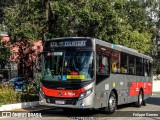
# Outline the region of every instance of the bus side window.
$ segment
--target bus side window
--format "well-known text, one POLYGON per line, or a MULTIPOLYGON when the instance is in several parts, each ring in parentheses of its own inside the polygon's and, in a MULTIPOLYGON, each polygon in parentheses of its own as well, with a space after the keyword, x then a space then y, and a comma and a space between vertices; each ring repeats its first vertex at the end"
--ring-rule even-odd
POLYGON ((127 66, 127 61, 128 57, 127 59, 127 54, 121 53, 121 73, 123 74, 127 74, 128 73, 127 69, 128 65, 127 66))
POLYGON ((153 62, 149 61, 149 75, 151 78, 152 74, 152 63, 153 62))
POLYGON ((120 73, 120 55, 122 53, 116 50, 113 50, 112 55, 112 73, 120 73))
POLYGON ((150 76, 150 69, 149 60, 144 59, 144 76, 150 76))
POLYGON ((102 75, 106 75, 109 74, 109 68, 108 57, 100 55, 97 55, 97 73, 102 75))
POLYGON ((115 73, 120 73, 120 67, 119 62, 113 62, 112 65, 112 72, 115 73))
POLYGON ((109 74, 108 68, 109 66, 108 62, 108 58, 104 56, 102 58, 102 66, 103 74, 109 74))
POLYGON ((112 64, 112 73, 115 73, 117 71, 116 64, 114 61, 112 64))
POLYGON ((129 58, 129 73, 130 75, 134 75, 135 73, 135 57, 130 55, 129 58))
POLYGON ((136 75, 138 75, 142 76, 143 74, 143 63, 142 65, 143 61, 142 63, 142 58, 138 57, 136 57, 136 75))

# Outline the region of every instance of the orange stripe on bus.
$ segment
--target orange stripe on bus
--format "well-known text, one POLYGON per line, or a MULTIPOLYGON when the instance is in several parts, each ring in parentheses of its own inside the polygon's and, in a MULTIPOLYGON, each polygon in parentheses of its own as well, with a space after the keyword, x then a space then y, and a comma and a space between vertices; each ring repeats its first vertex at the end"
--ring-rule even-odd
POLYGON ((144 94, 152 94, 152 83, 150 82, 132 82, 132 84, 129 90, 130 90, 129 95, 130 96, 134 96, 138 95, 141 88, 143 89, 144 94))
POLYGON ((52 97, 67 98, 75 98, 79 97, 82 92, 85 92, 85 89, 83 88, 76 90, 62 90, 50 89, 43 86, 42 85, 42 89, 45 95, 48 96, 52 97))

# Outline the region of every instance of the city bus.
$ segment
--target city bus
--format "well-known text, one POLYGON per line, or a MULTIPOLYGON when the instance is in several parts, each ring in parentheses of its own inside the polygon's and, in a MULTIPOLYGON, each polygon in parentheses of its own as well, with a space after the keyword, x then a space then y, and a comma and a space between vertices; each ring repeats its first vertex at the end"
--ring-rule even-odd
POLYGON ((47 40, 44 45, 44 49, 42 55, 41 73, 42 73, 41 85, 39 93, 40 93, 40 99, 39 101, 40 105, 53 106, 64 109, 99 109, 107 111, 109 113, 114 113, 118 105, 130 103, 135 103, 136 106, 140 107, 145 103, 145 99, 152 95, 152 63, 153 59, 146 55, 142 54, 135 50, 121 45, 112 44, 95 38, 85 37, 68 37, 66 38, 58 38, 47 40))

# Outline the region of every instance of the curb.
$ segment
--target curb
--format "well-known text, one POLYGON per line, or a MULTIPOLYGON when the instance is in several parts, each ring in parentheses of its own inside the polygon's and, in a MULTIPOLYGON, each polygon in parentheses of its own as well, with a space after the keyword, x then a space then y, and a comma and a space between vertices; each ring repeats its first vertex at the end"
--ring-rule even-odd
POLYGON ((157 92, 152 92, 152 95, 160 95, 160 90, 159 92, 155 91, 157 92))
POLYGON ((14 110, 17 109, 30 108, 37 107, 35 106, 40 106, 39 103, 39 101, 35 101, 33 102, 27 102, 21 103, 11 104, 3 105, 0 107, 0 111, 14 110))

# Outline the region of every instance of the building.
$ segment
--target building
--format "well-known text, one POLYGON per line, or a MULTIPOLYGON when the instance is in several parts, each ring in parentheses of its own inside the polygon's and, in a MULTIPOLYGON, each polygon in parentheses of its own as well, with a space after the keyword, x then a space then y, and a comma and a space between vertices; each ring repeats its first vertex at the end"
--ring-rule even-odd
POLYGON ((11 43, 9 39, 9 37, 7 33, 3 34, 1 33, 0 35, 2 38, 1 42, 6 42, 7 47, 11 48, 10 49, 10 56, 8 60, 9 62, 9 64, 6 64, 5 70, 6 69, 8 73, 8 79, 19 76, 32 77, 34 77, 35 66, 35 62, 36 56, 38 53, 42 52, 43 48, 42 44, 42 40, 38 40, 38 41, 33 43, 32 46, 28 41, 27 43, 27 39, 22 40, 24 41, 19 42, 11 43))
POLYGON ((10 58, 12 74, 12 77, 19 76, 32 77, 34 76, 35 66, 35 62, 37 54, 38 54, 43 51, 42 41, 40 40, 36 42, 35 41, 31 47, 28 42, 24 41, 25 42, 18 42, 13 45, 11 45, 10 54, 11 52, 10 58))
POLYGON ((5 60, 4 61, 4 57, 5 59, 3 51, 5 47, 5 46, 1 44, 1 43, 8 42, 9 41, 9 37, 7 33, 8 32, 0 32, 0 36, 1 42, 0 40, 0 78, 9 78, 10 76, 10 72, 8 71, 10 71, 6 63, 8 62, 5 60))

